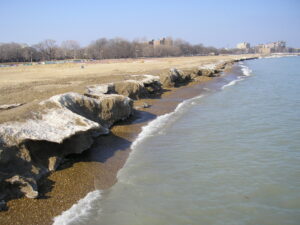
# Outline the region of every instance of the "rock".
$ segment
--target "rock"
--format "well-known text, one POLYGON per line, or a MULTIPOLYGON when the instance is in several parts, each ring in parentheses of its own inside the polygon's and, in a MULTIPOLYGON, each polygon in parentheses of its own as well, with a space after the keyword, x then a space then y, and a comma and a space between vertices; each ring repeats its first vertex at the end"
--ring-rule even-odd
POLYGON ((213 77, 219 76, 218 75, 219 71, 215 69, 200 69, 201 73, 202 76, 213 77))
POLYGON ((101 94, 96 95, 94 92, 93 98, 89 97, 76 93, 69 92, 61 95, 57 95, 52 97, 43 104, 48 103, 56 104, 61 107, 65 107, 74 113, 81 115, 83 117, 101 124, 104 127, 108 128, 117 121, 126 119, 132 114, 133 102, 130 98, 122 95, 112 94, 109 95, 101 94))
POLYGON ((177 68, 172 68, 174 69, 170 69, 169 74, 166 75, 162 77, 162 82, 163 86, 168 87, 176 87, 182 85, 180 84, 185 84, 191 80, 191 77, 189 73, 185 74, 185 73, 181 71, 176 69, 177 68))
POLYGON ((219 70, 224 70, 225 66, 226 66, 227 62, 221 62, 217 64, 215 68, 215 69, 221 71, 219 70))
MULTIPOLYGON (((145 98, 149 97, 149 95, 156 95, 161 93, 162 91, 162 85, 160 81, 159 76, 147 75, 142 75, 144 78, 140 80, 128 80, 114 83, 104 84, 95 85, 87 87, 86 89, 85 95, 89 97, 96 97, 96 98, 104 94, 106 95, 109 94, 117 94, 126 96, 132 99, 136 99, 145 98)), ((138 75, 132 75, 132 77, 141 77, 138 75)))
POLYGON ((40 118, 30 119, 25 122, 8 122, 0 125, 0 140, 7 145, 16 145, 28 140, 43 141, 47 141, 55 143, 62 143, 66 139, 79 132, 83 132, 89 130, 100 130, 103 128, 99 124, 85 118, 71 111, 66 108, 53 108, 39 114, 40 118))
POLYGON ((116 82, 115 85, 115 89, 116 93, 122 95, 127 96, 132 99, 138 99, 143 98, 148 96, 147 90, 145 88, 142 82, 134 80, 125 80, 127 81, 116 82))
POLYGON ((86 95, 92 97, 95 95, 95 96, 103 94, 109 94, 116 93, 115 90, 114 84, 112 83, 106 83, 108 84, 95 85, 86 87, 87 91, 86 90, 86 95))
POLYGON ((149 94, 160 94, 162 90, 162 85, 160 81, 159 76, 148 75, 144 75, 145 79, 144 78, 141 82, 149 94))
POLYGON ((7 122, 0 125, 0 196, 13 196, 18 197, 20 193, 30 198, 34 198, 38 197, 37 182, 39 179, 50 171, 54 171, 66 155, 80 153, 89 148, 93 143, 95 137, 109 132, 109 127, 116 121, 125 119, 133 113, 133 102, 130 98, 119 95, 100 95, 93 98, 75 93, 66 93, 54 96, 47 100, 40 103, 39 111, 35 112, 31 118, 21 122, 7 122))

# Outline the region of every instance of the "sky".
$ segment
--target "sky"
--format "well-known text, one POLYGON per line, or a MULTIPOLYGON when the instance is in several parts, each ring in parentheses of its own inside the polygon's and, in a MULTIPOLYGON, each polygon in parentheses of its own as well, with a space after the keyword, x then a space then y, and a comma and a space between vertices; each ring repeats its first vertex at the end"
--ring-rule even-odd
POLYGON ((183 39, 193 44, 201 43, 207 46, 223 47, 228 48, 235 47, 237 43, 246 41, 253 45, 280 40, 286 41, 288 46, 300 48, 300 0, 211 0, 207 1, 197 0, 118 0, 110 0, 106 1, 98 0, 53 0, 49 1, 37 0, 0 0, 0 43, 13 42, 35 44, 46 39, 53 39, 60 43, 65 40, 77 40, 82 46, 86 46, 92 41, 104 37, 108 38, 121 37, 131 41, 137 38, 157 39, 168 36, 183 39))

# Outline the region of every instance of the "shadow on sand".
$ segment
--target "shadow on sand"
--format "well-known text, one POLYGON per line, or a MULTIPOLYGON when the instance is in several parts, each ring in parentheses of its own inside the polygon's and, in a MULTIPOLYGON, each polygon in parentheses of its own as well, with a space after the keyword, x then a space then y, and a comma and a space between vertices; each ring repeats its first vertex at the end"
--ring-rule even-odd
MULTIPOLYGON (((104 163, 110 158, 114 156, 117 151, 124 151, 129 149, 135 137, 138 133, 130 130, 130 128, 125 128, 126 132, 126 138, 115 135, 115 133, 111 132, 106 135, 102 135, 94 139, 93 145, 87 150, 80 154, 72 154, 66 157, 64 162, 57 169, 57 171, 65 169, 72 167, 75 163, 82 162, 97 162, 104 163)), ((141 127, 145 123, 152 120, 156 118, 156 115, 145 111, 135 110, 134 115, 124 121, 119 122, 114 125, 120 127, 131 125, 142 125, 138 127, 141 127)), ((55 183, 52 181, 46 176, 40 180, 39 185, 39 199, 46 199, 50 197, 46 195, 52 190, 55 183)))

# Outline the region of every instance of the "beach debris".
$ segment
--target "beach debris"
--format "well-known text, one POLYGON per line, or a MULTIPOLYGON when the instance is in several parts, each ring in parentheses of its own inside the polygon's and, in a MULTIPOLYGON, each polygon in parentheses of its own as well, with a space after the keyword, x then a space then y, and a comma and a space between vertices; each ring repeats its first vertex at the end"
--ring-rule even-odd
POLYGON ((24 105, 24 103, 17 103, 13 104, 10 104, 0 105, 0 110, 6 110, 18 107, 24 105))
POLYGON ((150 108, 152 106, 148 104, 149 103, 143 102, 143 108, 150 108))

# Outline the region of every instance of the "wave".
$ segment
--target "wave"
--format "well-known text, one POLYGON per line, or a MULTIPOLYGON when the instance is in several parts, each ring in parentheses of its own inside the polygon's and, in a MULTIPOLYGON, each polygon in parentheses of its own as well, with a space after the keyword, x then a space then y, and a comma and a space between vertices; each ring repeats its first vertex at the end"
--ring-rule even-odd
POLYGON ((250 76, 252 74, 252 70, 248 67, 244 65, 241 65, 241 69, 243 73, 243 75, 248 76, 250 76))
POLYGON ((232 81, 227 84, 224 85, 220 88, 223 90, 227 87, 235 85, 236 83, 244 79, 240 77, 237 79, 232 81))
POLYGON ((263 57, 263 56, 259 58, 278 58, 289 57, 293 57, 298 55, 291 55, 293 54, 289 55, 281 55, 277 54, 279 55, 275 55, 267 56, 263 57))
POLYGON ((235 85, 238 82, 244 80, 244 77, 247 76, 247 77, 252 75, 252 70, 248 67, 242 62, 240 62, 238 63, 240 67, 243 74, 243 76, 238 76, 236 80, 233 80, 229 82, 229 83, 222 86, 221 89, 223 90, 227 87, 235 85))
POLYGON ((101 196, 102 191, 100 190, 96 190, 89 193, 82 199, 81 199, 69 209, 65 211, 60 215, 56 217, 53 219, 54 221, 53 225, 72 225, 85 224, 89 220, 92 215, 97 213, 99 207, 97 207, 101 198, 102 194, 101 196))
MULTIPOLYGON (((158 131, 168 123, 170 123, 170 117, 171 117, 177 114, 182 109, 186 109, 185 105, 186 107, 188 104, 192 105, 196 102, 194 101, 201 98, 205 95, 200 95, 195 97, 184 101, 178 104, 176 108, 173 112, 169 113, 159 116, 154 120, 148 123, 146 126, 142 127, 142 131, 139 134, 135 141, 132 143, 131 148, 132 149, 134 149, 142 142, 147 138, 152 136, 155 134, 157 134, 157 130, 158 131)), ((176 118, 177 117, 173 118, 176 119, 176 118)))

